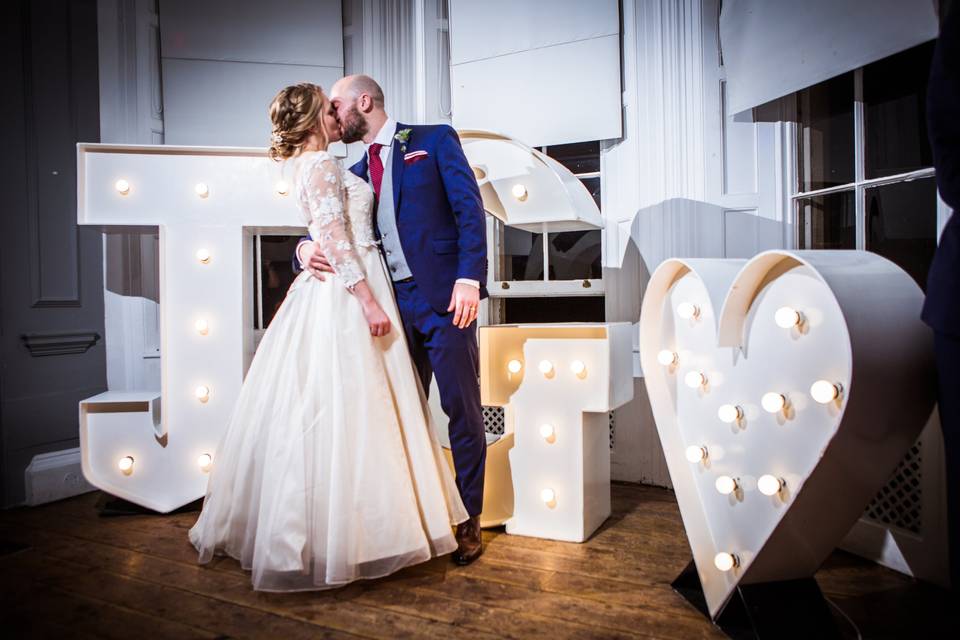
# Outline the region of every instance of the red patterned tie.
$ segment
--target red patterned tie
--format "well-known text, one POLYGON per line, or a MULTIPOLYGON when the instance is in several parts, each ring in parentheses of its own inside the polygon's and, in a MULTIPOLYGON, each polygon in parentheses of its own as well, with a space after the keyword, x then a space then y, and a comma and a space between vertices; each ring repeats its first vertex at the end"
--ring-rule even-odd
POLYGON ((374 192, 375 192, 378 201, 379 197, 384 170, 383 164, 380 155, 380 151, 383 145, 378 143, 373 143, 369 146, 368 153, 368 163, 370 176, 374 192))

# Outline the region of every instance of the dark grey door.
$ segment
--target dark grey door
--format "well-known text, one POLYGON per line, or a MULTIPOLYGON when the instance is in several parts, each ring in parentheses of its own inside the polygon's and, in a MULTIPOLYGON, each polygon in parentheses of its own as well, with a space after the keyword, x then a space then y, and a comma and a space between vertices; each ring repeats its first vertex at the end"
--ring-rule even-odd
POLYGON ((0 126, 3 132, 0 162, 0 384, 0 500, 5 507, 24 500, 24 470, 34 455, 78 446, 77 401, 106 389, 101 232, 76 225, 76 143, 99 141, 97 30, 96 0, 17 0, 4 3, 0 31, 0 126))

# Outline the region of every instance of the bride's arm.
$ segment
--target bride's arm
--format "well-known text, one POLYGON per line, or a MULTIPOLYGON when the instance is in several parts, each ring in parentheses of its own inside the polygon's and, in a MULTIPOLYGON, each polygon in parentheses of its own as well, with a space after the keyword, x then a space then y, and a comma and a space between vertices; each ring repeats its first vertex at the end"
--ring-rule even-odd
POLYGON ((345 191, 339 168, 333 159, 324 156, 311 170, 306 187, 308 204, 312 218, 317 228, 317 237, 313 239, 319 242, 322 250, 335 273, 342 279, 344 284, 360 301, 371 332, 375 336, 386 335, 390 330, 390 322, 375 298, 366 281, 364 272, 349 235, 344 210, 345 191))

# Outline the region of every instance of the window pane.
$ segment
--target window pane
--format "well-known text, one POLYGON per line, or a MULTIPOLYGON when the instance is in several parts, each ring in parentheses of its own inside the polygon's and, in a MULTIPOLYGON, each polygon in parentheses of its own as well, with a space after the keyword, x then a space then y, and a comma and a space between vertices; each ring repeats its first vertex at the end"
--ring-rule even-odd
POLYGON ((599 141, 586 142, 546 147, 546 154, 555 159, 565 166, 574 174, 600 171, 600 152, 599 141))
POLYGON ((854 83, 853 72, 845 74, 798 92, 798 139, 800 191, 808 191, 854 182, 855 153, 854 148, 854 83))
POLYGON ((574 297, 503 298, 499 299, 503 305, 503 324, 530 323, 589 322, 603 322, 605 318, 604 296, 580 296, 574 297))
MULTIPOLYGON (((300 236, 284 236, 262 235, 261 240, 261 262, 259 266, 261 273, 262 285, 261 296, 259 302, 262 306, 263 326, 258 328, 266 328, 272 320, 277 310, 284 299, 289 288, 296 276, 292 269, 292 257, 300 236)), ((254 313, 258 310, 255 304, 254 313)), ((255 320, 254 326, 258 325, 255 320)))
POLYGON ((601 181, 599 175, 598 177, 586 178, 581 178, 581 181, 590 193, 599 209, 601 208, 601 181))
POLYGON ((550 233, 548 239, 550 280, 569 280, 598 279, 602 278, 601 257, 601 231, 597 230, 550 233))
POLYGON ((797 199, 798 245, 800 249, 856 249, 855 204, 853 190, 826 195, 797 199))
POLYGON ((543 245, 542 234, 534 233, 511 227, 503 226, 501 253, 496 278, 498 280, 543 280, 544 274, 543 245))
POLYGON ((926 126, 926 90, 934 44, 932 41, 864 67, 863 75, 865 143, 865 174, 868 179, 901 173, 932 166, 933 162, 926 126))
POLYGON ((874 187, 866 190, 866 216, 867 249, 888 258, 906 271, 925 289, 927 273, 936 247, 937 233, 937 203, 935 179, 930 178, 874 187))

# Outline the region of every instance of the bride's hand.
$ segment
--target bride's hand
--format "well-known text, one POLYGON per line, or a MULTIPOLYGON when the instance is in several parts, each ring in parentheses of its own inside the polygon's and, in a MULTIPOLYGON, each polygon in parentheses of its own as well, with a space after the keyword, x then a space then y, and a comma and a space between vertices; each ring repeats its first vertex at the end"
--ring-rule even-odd
POLYGON ((391 330, 391 322, 379 304, 375 300, 371 300, 363 304, 363 312, 366 319, 372 336, 378 337, 387 335, 391 330))

